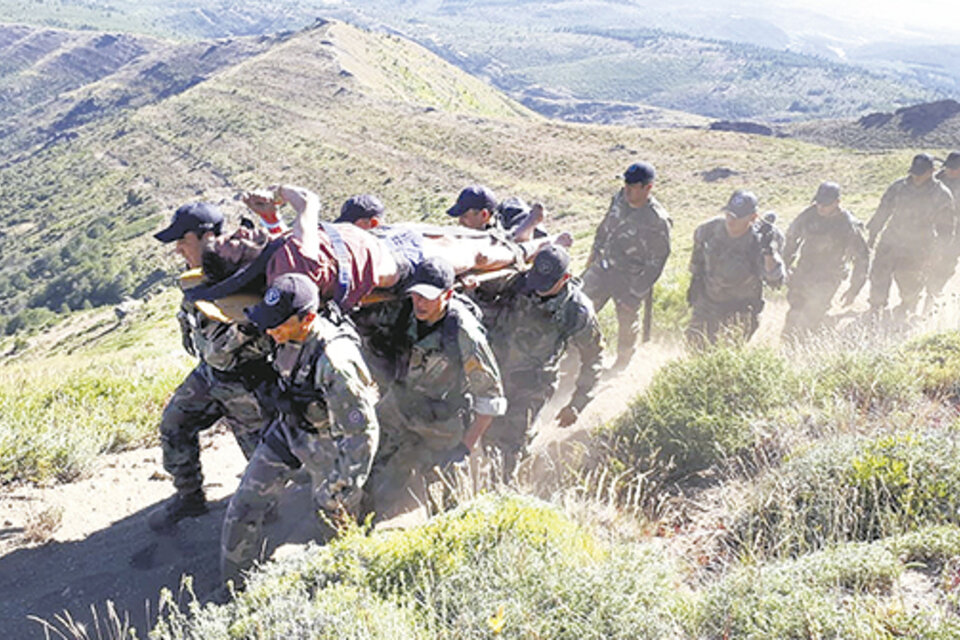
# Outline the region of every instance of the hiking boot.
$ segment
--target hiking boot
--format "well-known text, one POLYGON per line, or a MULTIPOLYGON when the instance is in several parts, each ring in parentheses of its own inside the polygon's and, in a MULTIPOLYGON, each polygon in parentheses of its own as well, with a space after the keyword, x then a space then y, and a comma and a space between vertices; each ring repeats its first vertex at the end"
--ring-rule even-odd
POLYGON ((150 512, 147 519, 148 525, 153 531, 163 532, 168 530, 181 520, 188 517, 196 517, 206 513, 208 509, 205 497, 202 491, 185 494, 178 493, 165 501, 150 512))

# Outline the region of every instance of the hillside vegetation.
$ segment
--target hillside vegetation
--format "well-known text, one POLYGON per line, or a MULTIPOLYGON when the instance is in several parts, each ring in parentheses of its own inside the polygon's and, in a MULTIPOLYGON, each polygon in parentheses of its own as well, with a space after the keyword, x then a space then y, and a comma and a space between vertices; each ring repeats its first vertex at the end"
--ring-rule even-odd
MULTIPOLYGON (((762 194, 763 206, 797 212, 821 178, 832 177, 847 188, 846 202, 858 212, 871 209, 884 186, 904 169, 908 152, 887 156, 842 154, 801 143, 692 130, 647 130, 578 126, 546 121, 406 40, 330 22, 285 38, 204 45, 215 60, 201 75, 195 63, 182 70, 178 57, 158 58, 164 46, 143 59, 111 62, 107 70, 65 93, 31 98, 41 131, 29 132, 0 165, 0 189, 6 195, 8 215, 0 222, 0 308, 6 333, 47 325, 66 311, 118 302, 125 295, 143 296, 175 268, 164 249, 149 238, 178 204, 194 198, 221 202, 232 215, 241 210, 234 202, 239 191, 279 181, 300 182, 319 191, 329 211, 355 192, 373 191, 384 197, 394 218, 442 221, 445 208, 464 184, 483 181, 501 193, 543 200, 559 225, 580 236, 579 257, 588 250, 590 231, 603 213, 624 166, 642 157, 661 169, 657 194, 675 217, 679 250, 672 269, 680 272, 689 234, 697 222, 715 213, 734 187, 748 185, 762 194), (701 175, 720 166, 736 172, 730 180, 706 183, 701 175), (170 82, 151 85, 148 70, 159 65, 170 82), (86 105, 97 105, 84 117, 65 117, 86 105)), ((107 36, 59 36, 70 43, 71 55, 58 56, 56 48, 13 75, 68 76, 56 63, 84 53, 107 36)), ((16 128, 20 113, 0 122, 0 126, 16 128)))
MULTIPOLYGON (((633 124, 645 123, 687 125, 696 122, 678 111, 722 119, 804 120, 813 118, 855 116, 938 98, 948 89, 938 79, 891 70, 875 72, 829 59, 834 54, 824 48, 825 57, 792 53, 779 48, 708 39, 648 28, 650 10, 624 2, 528 1, 439 2, 419 1, 396 3, 362 0, 335 3, 321 0, 210 2, 199 8, 185 2, 70 0, 37 0, 29 5, 11 0, 0 0, 0 20, 60 27, 131 30, 152 35, 181 39, 219 38, 299 30, 320 15, 411 37, 465 70, 489 79, 494 85, 541 112, 575 121, 633 124)), ((747 19, 743 25, 747 40, 755 40, 758 31, 776 29, 761 19, 747 19)))

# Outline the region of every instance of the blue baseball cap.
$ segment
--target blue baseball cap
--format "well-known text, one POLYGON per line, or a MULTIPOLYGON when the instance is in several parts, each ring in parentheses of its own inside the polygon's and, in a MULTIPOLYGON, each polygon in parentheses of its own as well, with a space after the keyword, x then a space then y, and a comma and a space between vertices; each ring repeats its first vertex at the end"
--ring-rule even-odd
POLYGON ((183 204, 177 209, 169 226, 154 235, 156 239, 164 243, 172 242, 181 239, 187 232, 195 232, 198 236, 210 230, 216 235, 220 234, 222 227, 224 216, 216 206, 210 203, 202 202, 183 204))
POLYGON ((455 204, 447 210, 447 214, 454 217, 459 217, 471 209, 476 209, 480 210, 485 209, 493 213, 497 206, 497 202, 493 192, 486 187, 481 185, 472 185, 462 190, 459 195, 455 204))
POLYGON ((756 195, 750 191, 742 190, 737 190, 731 196, 728 202, 722 209, 731 213, 738 218, 743 218, 757 213, 757 208, 758 200, 756 195))
POLYGON ((333 222, 340 223, 353 223, 358 220, 378 217, 384 214, 384 205, 377 197, 371 194, 365 194, 354 196, 346 200, 341 207, 340 216, 333 222))
POLYGON ((265 293, 262 301, 253 307, 244 310, 246 317, 261 331, 274 328, 282 324, 295 314, 300 315, 317 310, 319 306, 319 295, 317 287, 309 277, 300 273, 287 273, 278 276, 265 293))
POLYGON ((820 184, 814 198, 814 203, 822 205, 829 205, 839 200, 841 193, 840 186, 834 182, 827 181, 820 184))
POLYGON ((645 185, 653 181, 657 175, 653 166, 645 162, 637 162, 628 167, 623 176, 626 183, 631 184, 641 183, 645 185))
POLYGON ((433 257, 425 260, 416 267, 410 283, 406 290, 407 294, 416 293, 430 300, 435 300, 443 293, 453 288, 455 277, 454 269, 447 261, 437 257, 433 257))
POLYGON ((909 174, 914 175, 922 175, 934 169, 934 160, 932 156, 926 153, 921 153, 914 156, 909 170, 909 174))
POLYGON ((551 289, 567 271, 570 261, 569 255, 560 245, 551 245, 538 252, 531 267, 526 273, 526 291, 541 292, 551 289))

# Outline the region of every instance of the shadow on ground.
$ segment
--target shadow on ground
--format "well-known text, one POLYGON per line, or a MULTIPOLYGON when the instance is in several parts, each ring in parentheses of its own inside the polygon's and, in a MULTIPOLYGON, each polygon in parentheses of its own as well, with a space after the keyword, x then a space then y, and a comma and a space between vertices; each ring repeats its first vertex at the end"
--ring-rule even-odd
MULTIPOLYGON (((200 517, 184 520, 168 535, 155 534, 146 525, 146 516, 152 507, 137 512, 79 541, 49 543, 40 547, 13 551, 0 559, 0 634, 4 638, 23 640, 61 636, 55 633, 47 636, 42 624, 27 617, 32 616, 45 620, 61 631, 65 628, 54 619, 66 611, 75 622, 85 625, 92 638, 97 638, 90 605, 97 607, 101 621, 105 620, 106 601, 112 601, 122 618, 125 613, 140 637, 146 637, 156 618, 160 590, 166 586, 176 595, 181 593, 182 575, 192 575, 194 591, 201 600, 209 596, 219 583, 219 542, 221 525, 228 498, 210 504, 210 512, 200 517)), ((281 500, 279 520, 267 527, 268 545, 266 551, 270 554, 280 543, 299 543, 322 538, 325 534, 317 520, 303 516, 312 512, 309 486, 291 484, 281 500)), ((186 603, 190 597, 183 593, 179 600, 186 603)))

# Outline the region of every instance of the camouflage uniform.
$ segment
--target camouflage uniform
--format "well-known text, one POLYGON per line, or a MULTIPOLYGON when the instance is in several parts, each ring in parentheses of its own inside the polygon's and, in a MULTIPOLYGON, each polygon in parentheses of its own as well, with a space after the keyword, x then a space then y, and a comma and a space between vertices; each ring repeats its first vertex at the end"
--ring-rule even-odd
POLYGON ((227 509, 221 536, 221 569, 224 580, 240 581, 242 572, 251 566, 261 549, 264 515, 275 507, 286 483, 301 466, 311 475, 314 501, 318 508, 335 515, 340 507, 356 512, 378 442, 378 423, 375 412, 376 388, 360 353, 359 340, 353 327, 345 320, 338 324, 320 315, 314 323, 306 340, 301 343, 288 342, 278 347, 274 362, 279 378, 278 404, 282 413, 270 426, 248 465, 227 509))
POLYGON ((594 389, 602 373, 603 339, 591 301, 582 293, 579 281, 569 280, 555 297, 543 298, 535 293, 507 295, 500 299, 497 314, 484 321, 490 332, 492 346, 501 370, 507 393, 507 413, 494 421, 484 436, 485 444, 498 448, 503 456, 505 476, 509 477, 516 463, 535 436, 534 424, 541 409, 558 388, 559 362, 570 342, 578 350, 581 366, 571 404, 579 412, 592 400, 594 389))
POLYGON ((770 230, 772 255, 776 266, 770 273, 765 268, 764 246, 761 231, 765 223, 755 223, 748 232, 737 238, 731 237, 726 230, 725 217, 719 216, 700 225, 694 232, 694 244, 690 262, 691 282, 688 299, 692 307, 692 315, 686 333, 687 340, 694 345, 702 345, 704 340, 714 343, 722 329, 738 328, 744 340, 748 340, 758 327, 759 317, 764 305, 763 284, 778 288, 784 279, 784 268, 777 249, 782 243, 782 234, 774 227, 770 230))
POLYGON ((618 362, 624 363, 630 359, 639 333, 639 310, 645 297, 661 274, 670 252, 670 231, 672 223, 663 207, 651 196, 646 205, 639 209, 630 206, 622 189, 613 198, 608 212, 597 229, 587 269, 583 275, 583 293, 590 298, 597 313, 613 297, 618 320, 618 362))
POLYGON ((829 216, 820 215, 816 205, 811 205, 797 216, 787 230, 782 260, 790 273, 787 297, 790 307, 785 321, 784 334, 813 331, 823 322, 837 289, 849 273, 847 263, 853 261, 853 268, 848 291, 852 300, 865 284, 869 266, 869 249, 863 234, 863 224, 844 208, 829 216))
POLYGON ((917 187, 909 176, 894 182, 886 191, 876 212, 867 225, 870 236, 869 242, 871 246, 879 239, 870 273, 871 286, 869 300, 872 310, 886 307, 891 281, 896 280, 901 300, 900 309, 905 312, 913 312, 924 285, 925 273, 932 265, 931 256, 943 242, 949 242, 953 235, 953 201, 950 192, 940 181, 933 178, 917 187))
POLYGON ((934 266, 927 275, 926 290, 930 298, 938 296, 955 272, 958 257, 960 257, 960 206, 960 178, 951 179, 947 176, 945 171, 940 171, 935 177, 951 192, 954 202, 953 216, 949 234, 939 237, 935 247, 934 266))
POLYGON ((386 346, 375 349, 382 354, 388 350, 394 376, 377 407, 382 433, 381 444, 368 487, 374 509, 379 498, 393 488, 405 486, 416 475, 424 477, 434 465, 442 462, 449 451, 459 445, 475 413, 501 416, 507 409, 499 370, 481 323, 467 305, 473 304, 455 297, 450 300, 446 316, 428 328, 416 319, 409 299, 398 305, 383 305, 372 325, 388 329, 390 333, 370 341, 386 340, 386 346))
MULTIPOLYGON (((261 432, 273 418, 271 409, 262 405, 254 391, 256 386, 274 377, 267 360, 274 347, 269 338, 259 334, 246 322, 227 322, 204 313, 203 306, 184 300, 178 313, 184 346, 190 354, 200 358, 199 364, 178 387, 164 409, 159 427, 164 469, 173 476, 173 481, 179 495, 197 494, 203 489, 198 434, 223 417, 248 460, 259 442, 261 432)), ((189 271, 184 280, 185 286, 192 280, 189 271)))

